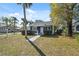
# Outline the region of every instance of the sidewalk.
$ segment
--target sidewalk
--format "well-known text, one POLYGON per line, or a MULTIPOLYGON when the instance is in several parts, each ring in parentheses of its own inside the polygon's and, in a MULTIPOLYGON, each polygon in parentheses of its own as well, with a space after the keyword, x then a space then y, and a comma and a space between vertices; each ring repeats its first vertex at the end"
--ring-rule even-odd
POLYGON ((40 37, 40 35, 36 35, 38 36, 35 36, 31 38, 28 39, 32 42, 36 40, 36 39, 40 37))

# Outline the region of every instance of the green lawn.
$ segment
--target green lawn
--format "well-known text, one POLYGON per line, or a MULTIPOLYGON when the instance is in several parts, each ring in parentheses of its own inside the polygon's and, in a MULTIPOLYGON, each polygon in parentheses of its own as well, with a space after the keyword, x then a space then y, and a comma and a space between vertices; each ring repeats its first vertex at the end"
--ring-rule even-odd
POLYGON ((73 55, 79 55, 79 35, 77 34, 75 38, 71 38, 63 36, 56 37, 48 36, 43 36, 37 39, 34 43, 42 50, 44 54, 49 56, 54 55, 58 56, 63 55, 61 56, 66 55, 66 56, 70 55, 68 56, 73 55))
MULTIPOLYGON (((9 35, 8 37, 4 36, 0 36, 0 55, 9 55, 7 56, 14 55, 12 56, 17 55, 15 56, 20 55, 26 55, 24 56, 29 55, 39 55, 39 54, 35 49, 29 42, 25 40, 24 36, 21 35, 21 34, 18 34, 14 35, 9 35)), ((29 36, 27 37, 31 37, 33 36, 29 36)))

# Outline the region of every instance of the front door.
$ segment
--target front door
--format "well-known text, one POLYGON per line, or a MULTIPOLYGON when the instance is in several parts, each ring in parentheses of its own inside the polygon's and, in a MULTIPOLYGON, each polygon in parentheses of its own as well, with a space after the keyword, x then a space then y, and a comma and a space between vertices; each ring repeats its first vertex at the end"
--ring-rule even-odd
POLYGON ((38 34, 42 34, 40 32, 40 27, 37 27, 37 30, 38 34))

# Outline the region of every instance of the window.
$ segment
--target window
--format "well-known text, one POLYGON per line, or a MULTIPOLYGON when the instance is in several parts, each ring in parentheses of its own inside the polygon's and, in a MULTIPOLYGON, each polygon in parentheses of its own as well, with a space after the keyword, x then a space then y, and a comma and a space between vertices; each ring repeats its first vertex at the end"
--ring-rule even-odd
POLYGON ((76 28, 77 31, 79 31, 79 25, 77 25, 76 28))
POLYGON ((44 31, 46 31, 46 27, 44 27, 44 31))
POLYGON ((49 28, 48 26, 49 30, 51 30, 50 26, 49 28))
POLYGON ((30 30, 32 30, 32 26, 31 25, 30 30))
POLYGON ((51 26, 47 27, 47 29, 48 31, 52 29, 49 27, 51 26))

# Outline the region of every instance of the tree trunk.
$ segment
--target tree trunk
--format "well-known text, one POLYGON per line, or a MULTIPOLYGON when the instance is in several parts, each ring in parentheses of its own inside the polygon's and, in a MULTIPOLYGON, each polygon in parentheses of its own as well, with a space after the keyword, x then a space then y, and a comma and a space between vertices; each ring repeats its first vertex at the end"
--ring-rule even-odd
POLYGON ((53 36, 55 33, 54 24, 52 27, 53 30, 52 31, 53 36))
MULTIPOLYGON (((26 8, 25 4, 23 2, 23 7, 24 19, 26 22, 26 12, 25 8, 26 8)), ((25 38, 27 38, 27 25, 26 27, 27 23, 25 22, 24 21, 25 25, 25 38)))
POLYGON ((15 34, 15 19, 14 21, 14 36, 15 34))
POLYGON ((8 38, 8 21, 6 21, 6 34, 8 38))
POLYGON ((72 37, 73 36, 72 25, 72 20, 67 23, 68 27, 68 36, 72 37))

